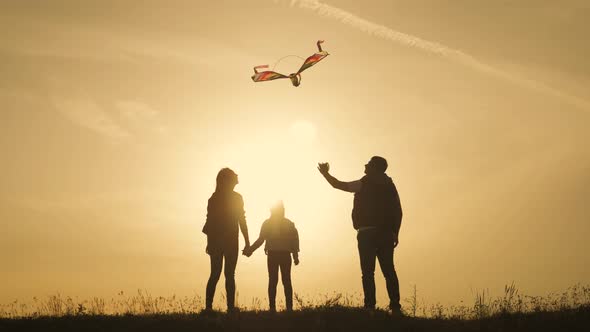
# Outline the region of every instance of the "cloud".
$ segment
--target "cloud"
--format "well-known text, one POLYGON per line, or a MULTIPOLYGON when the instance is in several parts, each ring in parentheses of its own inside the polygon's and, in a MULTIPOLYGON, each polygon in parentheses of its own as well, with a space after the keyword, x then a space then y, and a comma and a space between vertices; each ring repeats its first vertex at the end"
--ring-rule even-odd
POLYGON ((143 128, 147 128, 159 133, 163 133, 167 132, 167 128, 159 123, 157 119, 159 112, 147 104, 136 101, 120 101, 115 103, 115 105, 118 110, 121 117, 133 126, 142 126, 143 128))
POLYGON ((147 131, 163 134, 168 132, 168 128, 160 123, 158 119, 159 112, 147 104, 136 101, 121 101, 115 102, 114 106, 115 110, 107 111, 88 98, 62 98, 60 99, 53 97, 53 103, 59 113, 71 122, 81 127, 88 129, 113 142, 117 142, 129 139, 137 134, 147 131))
POLYGON ((66 25, 56 18, 46 17, 42 20, 36 19, 27 15, 16 15, 0 17, 0 40, 5 36, 6 42, 0 44, 0 52, 12 55, 47 58, 60 58, 67 61, 78 60, 106 62, 141 63, 148 58, 163 59, 169 61, 197 66, 205 66, 213 68, 220 63, 227 62, 236 54, 245 54, 241 49, 213 39, 200 36, 190 36, 190 43, 173 35, 163 34, 157 30, 150 31, 151 27, 143 27, 152 33, 139 34, 134 30, 123 28, 114 28, 89 21, 71 22, 66 25), (202 52, 203 49, 213 49, 217 52, 202 52), (9 32, 4 26, 10 27, 15 31, 9 32), (13 38, 15 34, 21 38, 13 38), (220 55, 225 57, 219 60, 220 55))
POLYGON ((61 114, 73 123, 80 126, 91 130, 109 139, 117 141, 128 138, 132 135, 119 125, 115 121, 111 116, 94 102, 88 99, 77 98, 79 99, 70 99, 54 100, 54 105, 61 114))
POLYGON ((300 8, 312 11, 322 17, 333 19, 373 36, 414 48, 452 60, 496 78, 505 80, 519 86, 531 89, 539 92, 559 99, 586 111, 590 111, 590 102, 580 97, 574 96, 535 80, 524 77, 518 76, 485 63, 466 53, 435 42, 425 40, 418 37, 394 30, 388 27, 370 21, 339 8, 322 3, 317 0, 290 0, 291 6, 296 6, 300 8))
POLYGON ((125 118, 137 121, 150 120, 154 118, 158 113, 158 112, 147 105, 139 102, 133 101, 118 101, 116 105, 120 112, 125 118))

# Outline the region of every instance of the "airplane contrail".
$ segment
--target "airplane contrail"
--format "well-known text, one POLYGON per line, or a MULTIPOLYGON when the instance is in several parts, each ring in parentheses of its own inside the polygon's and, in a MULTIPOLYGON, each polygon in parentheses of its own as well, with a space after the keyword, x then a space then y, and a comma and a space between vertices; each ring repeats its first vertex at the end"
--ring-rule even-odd
POLYGON ((425 51, 460 63, 481 72, 497 78, 503 79, 517 85, 531 89, 557 98, 586 111, 590 111, 590 102, 580 97, 574 96, 535 80, 524 77, 518 76, 485 63, 466 53, 438 43, 422 39, 421 38, 397 31, 386 26, 375 23, 339 8, 322 3, 317 0, 290 0, 291 7, 296 7, 312 11, 320 16, 336 20, 373 36, 425 51))

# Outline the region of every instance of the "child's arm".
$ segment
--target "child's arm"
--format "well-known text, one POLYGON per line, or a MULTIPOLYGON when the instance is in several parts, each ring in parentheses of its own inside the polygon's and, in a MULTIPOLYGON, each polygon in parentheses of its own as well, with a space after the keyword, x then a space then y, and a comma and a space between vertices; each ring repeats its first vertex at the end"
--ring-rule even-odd
POLYGON ((248 257, 252 255, 254 251, 260 247, 264 242, 266 237, 265 234, 266 234, 265 229, 265 223, 261 228, 260 234, 258 239, 250 246, 245 251, 244 249, 244 254, 248 257))
POLYGON ((299 254, 298 256, 299 248, 299 239, 298 232, 296 227, 293 227, 294 232, 293 243, 293 249, 294 249, 292 253, 293 257, 294 264, 297 265, 299 264, 299 254))
POLYGON ((260 237, 248 248, 250 249, 246 252, 249 253, 245 256, 248 256, 252 255, 254 251, 260 247, 264 242, 264 238, 260 237))

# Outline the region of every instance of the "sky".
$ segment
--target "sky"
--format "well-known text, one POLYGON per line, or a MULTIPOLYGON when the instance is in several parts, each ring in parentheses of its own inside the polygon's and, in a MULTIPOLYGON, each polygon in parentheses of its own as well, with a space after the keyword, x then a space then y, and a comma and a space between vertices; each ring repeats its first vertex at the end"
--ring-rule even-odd
MULTIPOLYGON (((405 211, 395 261, 404 299, 415 285, 426 303, 470 301, 476 291, 487 289, 494 294, 513 281, 524 294, 541 295, 590 281, 590 210, 586 201, 590 194, 590 131, 590 45, 586 41, 590 5, 585 1, 336 1, 110 1, 5 1, 0 4, 0 228, 0 303, 59 293, 84 298, 144 289, 160 295, 203 295, 210 267, 203 228, 207 201, 215 186, 215 175, 224 166, 238 172, 252 242, 276 199, 284 200, 287 217, 296 222, 301 238, 301 264, 293 269, 294 291, 309 298, 332 293, 361 294, 360 269, 351 218, 352 194, 332 190, 315 168, 318 162, 330 162, 332 174, 343 181, 361 178, 365 164, 375 154, 387 159, 405 211), (284 74, 296 71, 304 58, 314 53, 319 39, 330 56, 304 73, 297 89, 287 80, 252 83, 253 66, 265 64, 284 74)), ((238 300, 243 305, 266 296, 267 278, 265 256, 259 251, 250 258, 240 257, 237 270, 238 300)), ((387 304, 382 277, 377 270, 378 304, 387 304)))

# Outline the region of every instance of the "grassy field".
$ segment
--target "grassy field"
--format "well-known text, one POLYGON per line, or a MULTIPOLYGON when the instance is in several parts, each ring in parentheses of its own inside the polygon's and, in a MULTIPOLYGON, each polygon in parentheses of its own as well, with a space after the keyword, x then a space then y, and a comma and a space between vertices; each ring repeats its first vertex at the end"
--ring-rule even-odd
POLYGON ((327 295, 309 302, 297 297, 295 312, 270 313, 261 309, 258 301, 239 312, 227 314, 222 312, 202 313, 201 298, 153 297, 143 291, 131 296, 120 293, 118 297, 109 301, 96 298, 79 302, 58 296, 54 296, 42 301, 35 299, 30 306, 16 302, 0 307, 0 331, 304 331, 470 331, 590 331, 590 287, 573 286, 562 293, 539 296, 521 295, 513 284, 505 287, 503 296, 491 299, 486 292, 477 293, 471 305, 445 306, 439 304, 427 305, 418 300, 416 293, 404 301, 404 317, 394 316, 384 310, 366 311, 350 304, 354 300, 338 294, 327 295))
POLYGON ((590 306, 554 312, 541 312, 517 314, 507 314, 472 320, 441 318, 395 317, 384 311, 366 311, 356 308, 337 307, 296 311, 292 313, 272 313, 250 311, 231 314, 218 313, 208 314, 174 314, 154 315, 90 316, 91 315, 10 319, 0 319, 0 331, 295 331, 299 332, 324 331, 590 331, 590 306))

